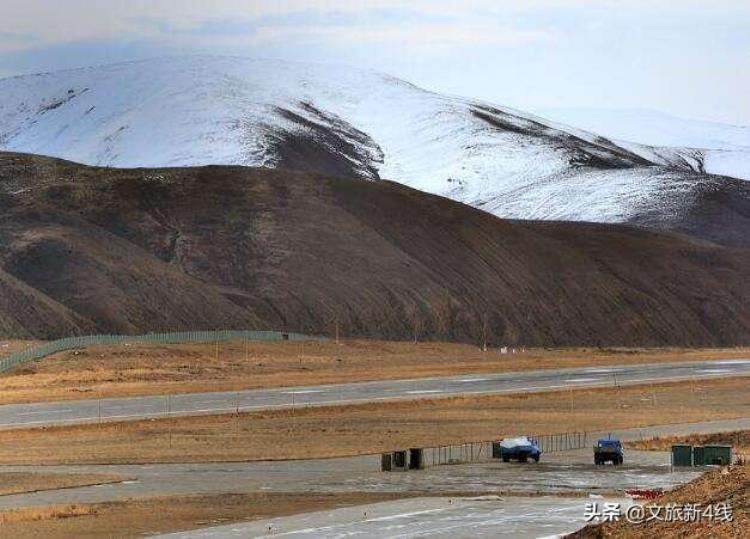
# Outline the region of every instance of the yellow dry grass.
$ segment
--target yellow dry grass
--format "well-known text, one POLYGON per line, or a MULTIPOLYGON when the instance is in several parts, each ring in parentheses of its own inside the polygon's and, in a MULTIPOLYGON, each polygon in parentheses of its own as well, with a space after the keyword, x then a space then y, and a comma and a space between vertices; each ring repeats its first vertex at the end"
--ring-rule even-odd
POLYGON ((7 533, 9 525, 14 524, 63 519, 94 514, 96 509, 93 505, 74 504, 61 504, 61 505, 27 508, 14 509, 0 512, 0 526, 2 526, 3 532, 7 533))
POLYGON ((502 372, 538 369, 657 362, 687 361, 747 357, 748 349, 706 350, 664 349, 518 349, 516 354, 500 354, 497 349, 484 352, 475 346, 446 343, 419 343, 354 340, 340 342, 285 342, 281 343, 243 342, 176 345, 128 344, 66 352, 22 366, 0 376, 0 404, 71 399, 210 391, 227 391, 251 388, 322 384, 344 382, 502 372))
POLYGON ((9 340, 0 340, 0 358, 8 355, 15 352, 40 345, 43 342, 39 341, 9 340))
POLYGON ((212 416, 178 417, 103 424, 0 431, 0 464, 23 464, 193 462, 315 458, 374 453, 399 448, 436 446, 444 444, 496 439, 508 435, 591 431, 750 416, 749 378, 733 378, 708 381, 697 384, 685 382, 656 385, 512 395, 478 396, 431 400, 384 402, 350 406, 304 408, 212 416))

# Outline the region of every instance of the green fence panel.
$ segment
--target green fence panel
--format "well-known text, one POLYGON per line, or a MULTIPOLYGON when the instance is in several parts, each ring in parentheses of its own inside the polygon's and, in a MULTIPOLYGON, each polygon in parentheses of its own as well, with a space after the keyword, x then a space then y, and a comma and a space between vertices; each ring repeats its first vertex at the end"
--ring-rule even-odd
POLYGON ((672 446, 672 465, 676 467, 688 467, 693 466, 693 461, 692 446, 684 444, 676 444, 672 446))

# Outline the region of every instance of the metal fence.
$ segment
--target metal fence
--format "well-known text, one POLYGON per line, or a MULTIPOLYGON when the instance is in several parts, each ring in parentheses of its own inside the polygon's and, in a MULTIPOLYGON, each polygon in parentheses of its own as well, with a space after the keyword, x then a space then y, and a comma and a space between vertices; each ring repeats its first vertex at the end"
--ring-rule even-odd
MULTIPOLYGON (((476 462, 486 462, 492 460, 492 446, 495 441, 483 441, 423 448, 422 453, 422 466, 426 467, 449 464, 456 464, 476 462)), ((588 448, 588 432, 567 432, 562 433, 528 436, 531 440, 535 441, 544 453, 551 453, 588 448)))
POLYGON ((484 462, 492 459, 492 442, 469 442, 471 443, 448 445, 428 448, 424 448, 422 454, 422 467, 428 467, 449 464, 456 464, 476 462, 484 462))
POLYGON ((536 441, 541 450, 546 453, 588 448, 588 436, 587 432, 568 432, 564 433, 530 436, 530 438, 536 441))
POLYGON ((173 344, 250 340, 255 341, 295 341, 326 340, 325 338, 290 332, 245 330, 214 330, 210 331, 197 331, 162 333, 152 333, 134 336, 128 335, 96 335, 65 338, 49 342, 39 346, 15 352, 5 357, 0 360, 0 373, 23 363, 39 359, 64 351, 84 348, 89 346, 139 342, 144 343, 173 344))

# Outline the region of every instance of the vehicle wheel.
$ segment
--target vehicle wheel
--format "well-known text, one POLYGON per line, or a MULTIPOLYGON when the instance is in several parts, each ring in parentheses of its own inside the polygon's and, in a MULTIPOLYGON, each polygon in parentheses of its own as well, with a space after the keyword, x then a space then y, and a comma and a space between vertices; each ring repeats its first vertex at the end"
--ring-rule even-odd
POLYGON ((506 463, 509 462, 510 458, 507 456, 503 455, 502 457, 502 461, 506 463))
POLYGON ((540 459, 541 458, 537 455, 533 457, 534 462, 537 463, 538 463, 540 459))

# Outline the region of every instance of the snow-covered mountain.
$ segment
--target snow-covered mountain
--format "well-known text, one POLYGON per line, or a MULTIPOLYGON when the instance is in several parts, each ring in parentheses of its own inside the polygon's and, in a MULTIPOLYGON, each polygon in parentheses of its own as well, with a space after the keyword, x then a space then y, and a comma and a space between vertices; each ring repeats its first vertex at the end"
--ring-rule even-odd
MULTIPOLYGON (((691 148, 703 156, 705 170, 710 173, 719 174, 750 180, 750 126, 735 125, 682 118, 652 110, 641 109, 555 108, 539 110, 539 113, 549 118, 606 136, 619 141, 626 141, 660 147, 674 147, 691 148)), ((628 143, 618 142, 628 148, 628 143)))
POLYGON ((701 173, 701 155, 688 150, 618 143, 591 133, 559 125, 525 113, 477 101, 433 93, 387 75, 351 68, 242 58, 201 56, 153 60, 72 70, 0 80, 0 149, 55 156, 88 164, 124 167, 150 167, 225 164, 298 168, 371 179, 390 179, 422 190, 456 199, 505 217, 613 222, 635 221, 640 215, 678 211, 682 200, 690 200, 696 190, 723 180, 701 173))

